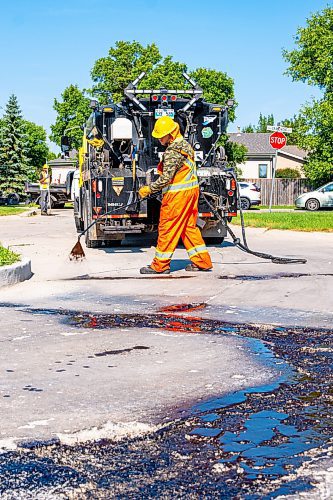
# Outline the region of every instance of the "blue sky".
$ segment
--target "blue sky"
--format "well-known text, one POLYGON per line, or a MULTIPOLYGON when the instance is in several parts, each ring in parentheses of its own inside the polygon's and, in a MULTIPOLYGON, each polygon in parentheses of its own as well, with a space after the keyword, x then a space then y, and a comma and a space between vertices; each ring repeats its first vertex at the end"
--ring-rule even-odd
POLYGON ((222 0, 168 2, 157 0, 127 0, 122 2, 113 0, 29 0, 0 0, 0 43, 1 49, 0 106, 4 107, 10 94, 16 93, 25 118, 42 125, 49 131, 50 124, 55 121, 55 112, 52 107, 54 97, 59 99, 63 90, 71 83, 76 83, 81 88, 91 85, 90 72, 96 59, 106 56, 110 47, 118 40, 136 40, 144 45, 155 42, 164 56, 170 54, 176 60, 186 63, 190 69, 205 67, 223 71, 234 79, 236 98, 239 104, 236 111, 237 119, 228 129, 233 131, 250 123, 256 123, 260 112, 266 115, 273 113, 276 121, 293 116, 304 102, 320 95, 317 89, 301 83, 295 83, 283 74, 287 66, 282 57, 282 48, 292 49, 297 28, 306 24, 306 19, 312 14, 332 4, 326 0, 292 0, 287 1, 247 0, 230 1, 222 0))

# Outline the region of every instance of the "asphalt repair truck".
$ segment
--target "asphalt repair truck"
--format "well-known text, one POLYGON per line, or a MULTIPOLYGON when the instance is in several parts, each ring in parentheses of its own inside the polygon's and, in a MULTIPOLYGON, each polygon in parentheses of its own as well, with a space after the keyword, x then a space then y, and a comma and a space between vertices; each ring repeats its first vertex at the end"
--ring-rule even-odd
MULTIPOLYGON (((207 243, 222 243, 227 233, 226 223, 237 214, 237 184, 233 169, 229 168, 223 147, 217 145, 219 139, 226 130, 228 122, 228 109, 234 105, 230 99, 226 105, 208 103, 203 98, 203 91, 196 82, 184 73, 189 88, 179 90, 157 89, 137 89, 138 82, 145 76, 143 72, 137 79, 128 85, 124 91, 124 99, 118 104, 99 105, 97 101, 91 101, 92 112, 84 127, 83 144, 79 152, 79 170, 74 176, 74 214, 77 231, 87 230, 85 234, 86 247, 93 248, 118 245, 128 234, 140 234, 157 231, 161 197, 139 200, 138 188, 157 179, 157 167, 163 155, 163 147, 151 135, 156 119, 167 114, 180 124, 181 133, 194 149, 200 191, 198 224, 207 243)), ((69 138, 64 136, 62 142, 66 147, 69 138)))

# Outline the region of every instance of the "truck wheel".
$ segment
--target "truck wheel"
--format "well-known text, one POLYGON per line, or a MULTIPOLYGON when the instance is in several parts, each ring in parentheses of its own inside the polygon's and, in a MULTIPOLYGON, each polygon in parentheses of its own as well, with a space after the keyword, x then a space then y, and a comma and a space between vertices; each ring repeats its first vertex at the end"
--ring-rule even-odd
POLYGON ((98 240, 90 240, 90 239, 86 237, 86 240, 85 240, 87 248, 100 248, 102 244, 102 242, 98 240))
POLYGON ((221 245, 223 243, 224 239, 224 237, 206 237, 204 239, 207 245, 221 245))
POLYGON ((82 220, 79 216, 79 207, 78 200, 76 197, 74 200, 74 219, 77 232, 82 232, 84 229, 84 225, 82 220))
POLYGON ((82 232, 84 229, 81 219, 80 219, 77 217, 75 217, 75 224, 77 232, 82 232))
POLYGON ((19 195, 16 193, 10 193, 7 197, 7 203, 10 207, 11 206, 19 204, 19 199, 20 201, 19 195))
MULTIPOLYGON (((85 196, 84 211, 84 229, 86 229, 92 221, 90 215, 88 198, 89 197, 85 196)), ((85 243, 88 249, 89 248, 98 248, 102 245, 102 241, 96 240, 91 240, 89 237, 89 229, 85 234, 85 243)))

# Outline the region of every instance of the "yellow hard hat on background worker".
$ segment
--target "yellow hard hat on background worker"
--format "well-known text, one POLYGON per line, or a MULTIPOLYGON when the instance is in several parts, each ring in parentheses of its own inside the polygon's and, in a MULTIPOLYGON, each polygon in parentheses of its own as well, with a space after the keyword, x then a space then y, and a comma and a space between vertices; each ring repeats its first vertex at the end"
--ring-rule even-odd
POLYGON ((159 139, 167 135, 172 133, 177 127, 178 124, 170 117, 168 116, 162 116, 156 120, 154 128, 152 132, 152 136, 155 138, 159 139))
POLYGON ((48 165, 46 164, 44 164, 42 168, 44 170, 48 170, 48 165))

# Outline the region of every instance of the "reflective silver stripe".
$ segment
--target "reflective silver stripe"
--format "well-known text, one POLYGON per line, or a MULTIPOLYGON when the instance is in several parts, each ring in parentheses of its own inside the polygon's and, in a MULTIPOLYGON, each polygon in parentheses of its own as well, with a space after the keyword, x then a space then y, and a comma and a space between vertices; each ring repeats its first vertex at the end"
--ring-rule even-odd
POLYGON ((192 175, 196 175, 196 167, 195 163, 188 159, 183 163, 185 164, 190 168, 190 172, 188 174, 185 179, 185 181, 189 181, 191 179, 192 175))
POLYGON ((206 252, 207 252, 207 250, 206 245, 201 245, 192 248, 188 250, 187 251, 189 257, 191 257, 199 253, 206 252))
POLYGON ((192 181, 184 183, 185 182, 181 183, 172 184, 162 190, 162 193, 165 194, 166 192, 173 191, 180 191, 184 190, 191 189, 198 186, 199 185, 197 180, 193 181, 192 181))
POLYGON ((160 252, 160 251, 156 249, 155 254, 155 258, 156 258, 160 260, 168 260, 172 258, 174 252, 160 252))

